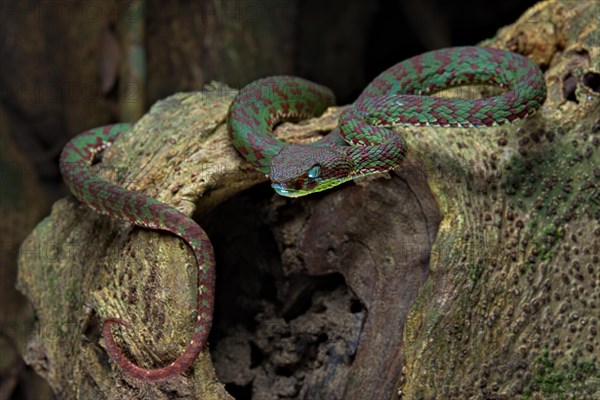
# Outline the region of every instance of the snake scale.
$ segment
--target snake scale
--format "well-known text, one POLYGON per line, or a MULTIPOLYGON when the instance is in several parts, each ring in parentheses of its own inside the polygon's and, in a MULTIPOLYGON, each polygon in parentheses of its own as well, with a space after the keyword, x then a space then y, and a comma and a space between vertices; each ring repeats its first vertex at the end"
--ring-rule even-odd
MULTIPOLYGON (((466 127, 482 127, 502 124, 525 118, 535 112, 545 100, 546 92, 544 77, 537 65, 521 55, 498 49, 478 47, 456 47, 433 51, 405 60, 383 72, 370 83, 354 103, 341 116, 337 127, 320 141, 307 145, 286 144, 273 136, 273 128, 282 121, 296 121, 320 115, 326 108, 334 104, 334 94, 325 87, 297 77, 279 76, 260 79, 240 90, 230 107, 227 123, 233 145, 243 157, 271 179, 272 186, 279 195, 295 197, 327 189, 357 177, 389 170, 400 165, 407 152, 406 142, 390 128, 400 125, 466 127), (436 92, 447 88, 484 83, 506 89, 496 96, 473 100, 431 96, 436 92)), ((191 365, 205 344, 211 327, 214 295, 215 265, 212 247, 206 234, 197 223, 174 208, 140 193, 129 191, 95 176, 91 167, 98 154, 113 143, 122 133, 130 129, 130 124, 116 124, 89 130, 72 139, 63 149, 60 159, 61 172, 70 191, 81 203, 99 213, 144 228, 166 231, 183 239, 193 251, 198 265, 198 289, 197 316, 193 335, 183 354, 164 368, 144 369, 130 361, 115 342, 111 328, 115 323, 130 328, 130 323, 118 318, 109 318, 103 323, 102 332, 109 356, 126 374, 144 381, 162 381, 182 373, 191 365)))

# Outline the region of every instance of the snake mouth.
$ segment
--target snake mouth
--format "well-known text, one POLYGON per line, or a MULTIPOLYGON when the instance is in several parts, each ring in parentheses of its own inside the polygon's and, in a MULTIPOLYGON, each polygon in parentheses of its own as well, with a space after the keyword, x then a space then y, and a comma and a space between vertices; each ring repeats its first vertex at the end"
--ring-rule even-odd
POLYGON ((276 192, 278 194, 285 197, 299 197, 307 194, 307 192, 299 190, 290 189, 279 183, 272 183, 272 187, 276 192))

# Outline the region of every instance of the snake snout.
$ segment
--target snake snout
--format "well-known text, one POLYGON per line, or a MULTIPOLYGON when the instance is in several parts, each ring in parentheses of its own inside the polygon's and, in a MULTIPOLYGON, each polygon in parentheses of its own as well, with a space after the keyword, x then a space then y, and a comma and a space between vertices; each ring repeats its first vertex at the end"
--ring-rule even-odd
POLYGON ((269 175, 274 189, 278 194, 289 197, 297 197, 323 190, 339 184, 349 179, 352 173, 352 165, 348 160, 346 152, 342 150, 344 146, 323 145, 319 146, 301 145, 289 145, 280 150, 278 154, 274 156, 271 162, 271 170, 269 175))

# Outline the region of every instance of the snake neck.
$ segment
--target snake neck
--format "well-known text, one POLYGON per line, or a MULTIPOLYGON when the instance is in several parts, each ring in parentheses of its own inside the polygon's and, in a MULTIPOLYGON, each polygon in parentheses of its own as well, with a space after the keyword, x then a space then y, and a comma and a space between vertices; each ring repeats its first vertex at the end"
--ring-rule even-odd
POLYGON ((275 127, 282 122, 287 121, 295 122, 317 116, 323 113, 325 109, 336 102, 333 93, 325 87, 300 78, 288 76, 276 76, 258 80, 240 90, 230 107, 227 122, 229 134, 233 145, 246 160, 253 164, 255 168, 267 175, 272 175, 271 166, 272 160, 288 144, 276 138, 273 132, 275 127))

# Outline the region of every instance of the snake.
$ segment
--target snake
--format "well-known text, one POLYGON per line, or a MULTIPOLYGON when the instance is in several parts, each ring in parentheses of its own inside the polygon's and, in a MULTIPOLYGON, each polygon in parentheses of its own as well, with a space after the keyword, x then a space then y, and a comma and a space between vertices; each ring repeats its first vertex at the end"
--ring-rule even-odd
MULTIPOLYGON (((274 191, 282 196, 297 197, 325 190, 361 176, 388 171, 400 166, 408 151, 407 143, 396 130, 401 126, 488 127, 521 120, 536 112, 545 101, 546 89, 543 73, 535 63, 526 57, 509 51, 493 48, 465 46, 431 51, 405 60, 384 71, 369 84, 352 105, 342 112, 337 127, 321 139, 311 144, 289 144, 277 138, 273 132, 281 122, 302 120, 318 116, 336 103, 333 92, 325 86, 294 76, 274 76, 256 80, 240 90, 230 105, 226 123, 232 144, 241 156, 269 178, 274 191), (500 95, 478 99, 465 99, 434 96, 439 91, 464 85, 491 85, 504 89, 500 95)), ((132 125, 125 123, 109 125, 89 130, 75 137, 64 146, 59 162, 63 178, 70 192, 86 207, 98 213, 142 228, 167 232, 182 239, 192 249, 198 268, 197 282, 198 294, 196 320, 193 334, 183 353, 168 365, 154 369, 140 367, 128 358, 116 343, 111 330, 115 324, 131 329, 131 324, 120 318, 110 317, 103 322, 101 330, 108 355, 125 374, 143 381, 164 381, 185 372, 205 346, 211 326, 214 304, 215 262, 213 249, 207 234, 194 220, 172 207, 140 192, 131 191, 96 176, 92 168, 100 154, 126 132, 131 132, 132 125)))
POLYGON ((334 95, 329 89, 298 77, 279 76, 260 79, 242 89, 232 103, 228 119, 228 126, 233 145, 243 157, 270 178, 273 189, 282 196, 297 197, 324 190, 358 177, 390 170, 399 166, 407 153, 406 141, 392 129, 399 126, 484 127, 504 124, 525 118, 534 113, 546 99, 546 88, 543 73, 536 64, 524 56, 500 49, 466 46, 432 51, 407 59, 384 71, 368 85, 349 109, 342 114, 335 129, 322 139, 309 145, 288 144, 273 136, 273 129, 284 120, 297 121, 317 116, 334 103, 334 95), (504 90, 500 95, 473 100, 433 96, 436 92, 464 85, 491 85, 504 90))

